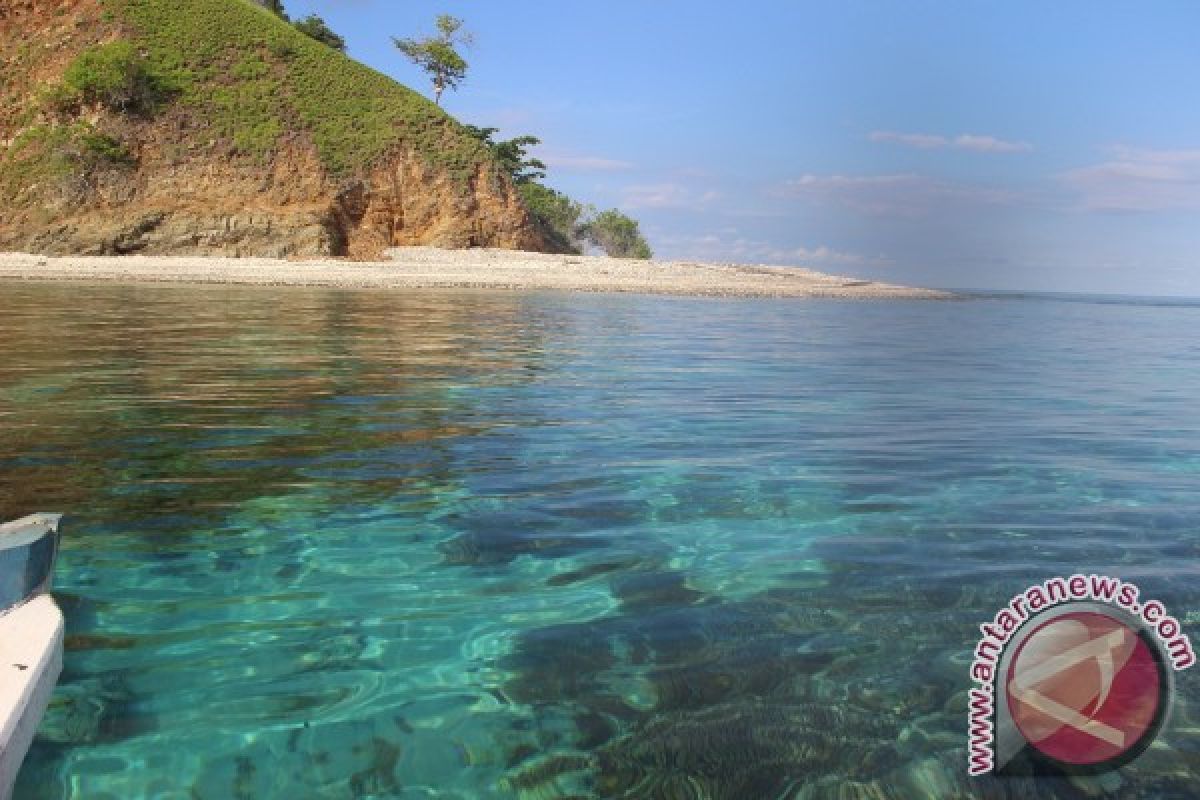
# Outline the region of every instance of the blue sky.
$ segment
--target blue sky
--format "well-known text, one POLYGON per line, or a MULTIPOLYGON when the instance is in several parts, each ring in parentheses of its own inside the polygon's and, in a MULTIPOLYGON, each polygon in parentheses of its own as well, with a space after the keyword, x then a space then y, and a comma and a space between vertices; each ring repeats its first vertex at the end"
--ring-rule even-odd
POLYGON ((390 37, 423 34, 440 11, 461 16, 475 36, 466 85, 443 98, 446 109, 467 123, 500 127, 503 136, 531 133, 544 140, 539 155, 552 166, 547 183, 599 208, 616 206, 637 217, 659 257, 803 265, 839 273, 933 286, 1200 295, 1200 4, 1189 2, 862 2, 858 1, 717 3, 710 0, 606 0, 602 3, 474 0, 289 0, 290 14, 319 13, 348 41, 350 55, 427 94, 427 81, 392 46, 390 37))

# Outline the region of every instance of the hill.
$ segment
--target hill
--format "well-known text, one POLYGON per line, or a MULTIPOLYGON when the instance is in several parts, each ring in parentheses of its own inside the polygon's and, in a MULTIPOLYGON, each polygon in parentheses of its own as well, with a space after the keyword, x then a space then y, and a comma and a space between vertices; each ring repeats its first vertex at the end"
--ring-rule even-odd
POLYGON ((94 254, 145 253, 293 257, 344 255, 365 259, 392 245, 481 246, 553 250, 489 150, 445 112, 415 92, 308 37, 250 0, 0 0, 0 250, 94 254))

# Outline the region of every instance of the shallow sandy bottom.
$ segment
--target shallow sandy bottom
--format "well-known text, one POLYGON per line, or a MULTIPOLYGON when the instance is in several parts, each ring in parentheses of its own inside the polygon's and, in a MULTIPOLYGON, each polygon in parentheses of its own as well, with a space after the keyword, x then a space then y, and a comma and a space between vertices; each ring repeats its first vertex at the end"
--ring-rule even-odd
POLYGON ((0 253, 0 280, 107 281, 134 283, 194 283, 320 286, 348 288, 474 288, 528 290, 554 290, 760 297, 922 298, 947 298, 948 293, 835 276, 800 268, 668 261, 643 261, 590 256, 566 256, 484 249, 454 251, 418 247, 389 250, 390 261, 354 262, 334 259, 302 261, 250 258, 121 256, 117 257, 50 257, 16 253, 0 253))

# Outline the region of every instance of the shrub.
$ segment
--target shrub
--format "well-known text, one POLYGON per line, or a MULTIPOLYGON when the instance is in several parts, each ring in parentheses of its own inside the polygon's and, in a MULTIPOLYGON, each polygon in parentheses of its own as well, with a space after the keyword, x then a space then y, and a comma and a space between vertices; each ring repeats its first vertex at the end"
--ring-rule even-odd
POLYGON ((78 139, 80 150, 80 160, 89 167, 110 166, 130 166, 134 164, 135 160, 123 142, 107 134, 93 130, 84 130, 79 134, 78 139))
POLYGON ((5 169, 0 174, 0 196, 12 201, 32 186, 40 184, 53 189, 61 199, 71 203, 83 202, 96 186, 100 176, 110 170, 130 168, 136 160, 121 141, 98 130, 88 122, 77 122, 69 124, 36 125, 24 130, 14 141, 3 159, 5 169))
POLYGON ((282 0, 252 0, 257 4, 267 9, 285 21, 289 19, 285 10, 282 0))
POLYGON ((345 53, 346 45, 344 38, 334 32, 320 16, 312 14, 293 23, 295 28, 309 37, 326 45, 337 51, 345 53))
POLYGON ((78 91, 63 84, 54 83, 44 85, 38 90, 36 102, 36 106, 40 109, 61 115, 73 113, 77 110, 81 97, 78 91))
POLYGON ((147 63, 128 41, 116 41, 85 50, 66 68, 63 79, 66 90, 74 92, 83 102, 101 104, 112 110, 122 112, 148 112, 169 94, 169 88, 164 81, 148 67, 147 63))
POLYGON ((551 243, 558 248, 576 253, 581 252, 583 228, 581 222, 587 212, 586 207, 563 194, 535 182, 518 183, 518 189, 526 207, 551 243))
POLYGON ((651 249, 641 233, 637 222, 616 209, 610 209, 597 215, 584 226, 584 236, 591 242, 604 250, 607 255, 614 257, 649 259, 653 256, 651 249))
POLYGON ((524 204, 551 244, 559 249, 581 254, 585 242, 600 248, 610 257, 649 259, 653 257, 652 251, 641 232, 637 221, 615 209, 608 210, 597 214, 593 207, 576 202, 564 194, 532 181, 516 184, 524 204))

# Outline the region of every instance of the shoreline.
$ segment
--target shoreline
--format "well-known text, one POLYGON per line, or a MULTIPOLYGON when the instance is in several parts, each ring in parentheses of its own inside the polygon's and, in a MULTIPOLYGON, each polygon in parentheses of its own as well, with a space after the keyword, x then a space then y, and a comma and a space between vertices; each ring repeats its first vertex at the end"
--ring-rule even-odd
POLYGON ((448 250, 426 247, 407 247, 388 250, 388 261, 356 262, 337 259, 297 260, 195 256, 45 256, 21 253, 0 253, 0 281, 279 286, 297 286, 356 289, 450 289, 548 290, 730 297, 806 297, 882 299, 952 299, 954 293, 837 276, 797 267, 746 265, 684 261, 644 261, 593 256, 554 255, 490 249, 448 250))

